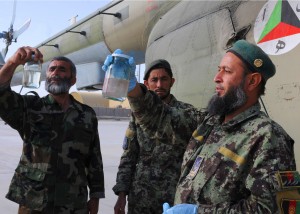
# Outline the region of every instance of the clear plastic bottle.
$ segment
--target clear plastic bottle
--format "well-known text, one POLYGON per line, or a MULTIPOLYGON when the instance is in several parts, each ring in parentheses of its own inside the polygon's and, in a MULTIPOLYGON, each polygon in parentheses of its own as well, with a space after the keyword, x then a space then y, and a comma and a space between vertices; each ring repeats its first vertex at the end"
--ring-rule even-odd
POLYGON ((123 102, 126 98, 128 91, 130 66, 128 62, 129 56, 122 54, 112 54, 113 60, 106 73, 103 86, 102 93, 103 97, 105 98, 123 102))
POLYGON ((29 61, 25 63, 23 71, 23 76, 22 83, 23 87, 30 88, 39 88, 40 86, 40 82, 41 76, 42 66, 40 62, 30 61, 29 61))

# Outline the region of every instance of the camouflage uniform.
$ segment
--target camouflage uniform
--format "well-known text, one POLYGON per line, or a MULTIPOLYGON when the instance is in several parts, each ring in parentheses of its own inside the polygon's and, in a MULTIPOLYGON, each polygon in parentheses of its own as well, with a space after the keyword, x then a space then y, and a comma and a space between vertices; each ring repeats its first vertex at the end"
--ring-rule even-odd
POLYGON ((78 102, 72 96, 70 108, 64 113, 56 101, 50 95, 40 98, 36 96, 24 95, 22 96, 12 91, 9 86, 5 87, 3 85, 0 89, 0 117, 13 128, 18 131, 23 141, 23 149, 19 164, 12 179, 7 198, 30 209, 40 211, 44 214, 53 213, 72 213, 83 214, 87 213, 88 187, 89 187, 90 197, 104 198, 104 181, 103 168, 98 131, 98 123, 93 109, 78 102))
POLYGON ((137 104, 131 103, 132 110, 134 114, 127 130, 125 140, 124 152, 122 156, 117 177, 117 183, 113 189, 116 194, 122 191, 129 193, 128 198, 128 213, 141 213, 145 214, 150 213, 162 214, 162 203, 167 202, 173 204, 175 194, 175 190, 180 174, 180 169, 182 162, 182 158, 192 132, 197 126, 196 117, 190 116, 197 112, 195 108, 191 105, 177 101, 173 96, 169 107, 160 100, 152 91, 148 91, 144 100, 136 100, 137 104), (165 115, 161 121, 161 115, 165 115))
POLYGON ((276 175, 277 171, 296 170, 293 147, 294 142, 282 128, 276 123, 267 117, 260 110, 260 105, 256 104, 244 112, 238 115, 228 122, 223 124, 221 123, 222 119, 216 116, 207 116, 203 122, 193 134, 184 156, 181 176, 176 191, 175 204, 188 203, 199 205, 198 213, 274 213, 278 213, 278 208, 276 204, 276 193, 280 188, 276 175))

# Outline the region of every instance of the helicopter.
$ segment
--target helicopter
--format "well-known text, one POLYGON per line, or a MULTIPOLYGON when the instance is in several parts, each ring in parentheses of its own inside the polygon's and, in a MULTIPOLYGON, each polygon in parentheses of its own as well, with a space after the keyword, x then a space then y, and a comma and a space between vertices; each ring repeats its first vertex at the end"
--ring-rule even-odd
MULTIPOLYGON (((204 107, 214 92, 215 85, 213 79, 220 61, 225 52, 238 40, 243 39, 258 45, 269 55, 276 67, 276 75, 269 80, 266 86, 266 94, 260 101, 266 114, 281 125, 295 141, 294 150, 298 172, 300 168, 300 133, 297 127, 300 122, 300 82, 298 70, 300 66, 299 56, 300 50, 300 0, 231 0, 206 1, 162 0, 158 1, 150 0, 144 1, 122 0, 115 0, 83 19, 48 38, 36 46, 44 55, 43 76, 51 58, 59 55, 63 55, 69 58, 77 65, 77 89, 101 90, 105 73, 100 70, 106 56, 118 48, 122 49, 125 53, 134 57, 137 64, 142 63, 148 64, 156 59, 164 58, 170 62, 176 82, 172 88, 172 92, 179 100, 190 103, 199 108, 204 107)), ((12 82, 13 85, 20 85, 21 73, 18 69, 12 82)))

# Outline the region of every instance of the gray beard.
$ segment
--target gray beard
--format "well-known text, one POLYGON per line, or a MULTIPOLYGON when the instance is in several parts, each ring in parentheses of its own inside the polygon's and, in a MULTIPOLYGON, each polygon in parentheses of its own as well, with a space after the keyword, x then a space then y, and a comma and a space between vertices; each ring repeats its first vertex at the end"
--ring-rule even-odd
POLYGON ((215 93, 211 99, 210 100, 207 109, 208 113, 214 115, 218 115, 222 116, 227 115, 233 112, 245 104, 247 100, 247 96, 245 92, 242 87, 245 84, 243 83, 236 87, 232 87, 223 97, 221 97, 216 94, 215 93))
POLYGON ((58 79, 60 81, 57 83, 50 83, 51 81, 51 79, 49 78, 46 79, 45 84, 45 90, 49 92, 50 94, 57 95, 64 94, 68 93, 71 86, 71 79, 66 78, 54 77, 53 76, 54 79, 58 79))

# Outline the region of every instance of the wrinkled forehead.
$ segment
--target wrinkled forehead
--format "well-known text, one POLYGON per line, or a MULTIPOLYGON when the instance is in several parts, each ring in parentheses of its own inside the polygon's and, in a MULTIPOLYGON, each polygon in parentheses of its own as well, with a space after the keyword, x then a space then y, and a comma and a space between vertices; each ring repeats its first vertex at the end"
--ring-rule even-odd
POLYGON ((55 60, 51 62, 48 67, 50 68, 51 67, 60 67, 60 66, 64 67, 68 69, 70 69, 70 64, 67 62, 59 60, 55 60))

